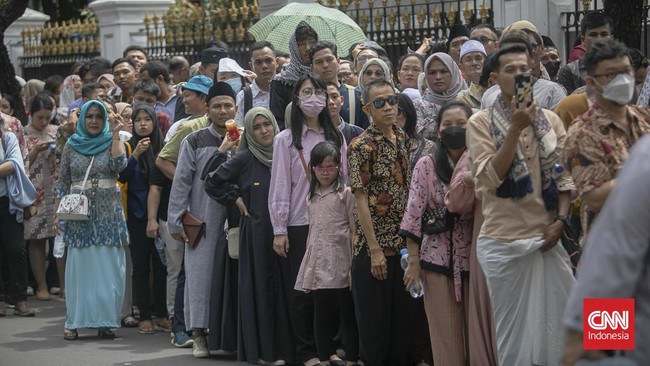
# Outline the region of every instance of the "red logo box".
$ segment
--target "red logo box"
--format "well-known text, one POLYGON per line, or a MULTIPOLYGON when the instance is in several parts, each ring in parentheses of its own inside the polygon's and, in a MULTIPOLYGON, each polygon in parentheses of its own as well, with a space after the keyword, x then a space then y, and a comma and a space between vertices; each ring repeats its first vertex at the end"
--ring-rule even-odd
POLYGON ((583 306, 583 346, 585 350, 633 350, 635 345, 634 338, 634 326, 635 300, 632 298, 599 298, 597 299, 584 299, 583 306))

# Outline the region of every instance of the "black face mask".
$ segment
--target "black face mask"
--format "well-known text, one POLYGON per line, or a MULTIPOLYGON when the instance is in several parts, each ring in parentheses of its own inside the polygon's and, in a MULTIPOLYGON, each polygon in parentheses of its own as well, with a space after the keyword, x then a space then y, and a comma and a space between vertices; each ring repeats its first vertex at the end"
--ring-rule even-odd
POLYGON ((444 129, 441 133, 441 141, 448 149, 455 150, 463 149, 466 145, 466 129, 462 127, 458 126, 452 126, 444 129))
POLYGON ((558 72, 560 67, 561 61, 551 61, 544 64, 543 64, 549 74, 551 78, 555 77, 558 72))

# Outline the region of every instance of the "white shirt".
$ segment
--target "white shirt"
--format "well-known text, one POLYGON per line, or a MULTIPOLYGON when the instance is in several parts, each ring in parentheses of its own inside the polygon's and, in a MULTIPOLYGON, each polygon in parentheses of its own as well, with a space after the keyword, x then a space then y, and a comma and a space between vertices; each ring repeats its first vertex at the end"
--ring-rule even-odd
MULTIPOLYGON (((265 91, 261 90, 254 80, 252 84, 250 85, 253 98, 252 103, 252 107, 264 107, 268 109, 270 104, 270 91, 265 91)), ((239 91, 236 97, 236 105, 239 106, 235 116, 235 120, 239 126, 243 126, 244 118, 244 90, 239 91)))

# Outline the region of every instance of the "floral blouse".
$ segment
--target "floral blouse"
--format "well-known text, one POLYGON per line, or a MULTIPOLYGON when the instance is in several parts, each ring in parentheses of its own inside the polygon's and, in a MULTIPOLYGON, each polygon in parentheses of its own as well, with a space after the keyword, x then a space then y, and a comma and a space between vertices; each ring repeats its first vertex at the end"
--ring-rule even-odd
POLYGON ((428 100, 424 97, 421 97, 413 102, 416 112, 417 118, 416 127, 416 131, 423 137, 434 142, 438 141, 438 137, 436 132, 438 124, 436 120, 437 114, 440 106, 428 100))
MULTIPOLYGON (((374 231, 379 245, 384 251, 392 251, 396 253, 406 245, 404 238, 398 235, 399 227, 408 197, 408 187, 411 175, 408 162, 409 156, 409 141, 402 129, 396 126, 392 127, 396 137, 396 145, 387 140, 377 126, 371 123, 368 129, 353 141, 348 150, 348 165, 349 183, 352 190, 361 188, 368 196, 368 203, 374 231)), ((367 247, 368 243, 360 224, 357 210, 356 217, 356 236, 354 240, 354 256, 358 255, 363 247, 367 247)))
MULTIPOLYGON (((445 205, 445 196, 449 187, 440 181, 435 171, 434 161, 428 156, 423 156, 416 164, 411 182, 407 207, 401 223, 400 234, 411 239, 420 245, 420 257, 421 265, 424 270, 439 272, 453 279, 456 299, 459 303, 461 299, 462 276, 468 276, 470 247, 472 239, 473 213, 462 214, 457 220, 451 233, 451 240, 453 244, 450 249, 450 238, 449 233, 444 233, 433 235, 422 234, 422 216, 427 208, 437 208, 445 205)), ((456 174, 449 185, 456 185, 463 184, 463 174, 456 174)), ((463 167, 457 165, 456 169, 469 169, 469 164, 463 167)), ((473 194, 465 197, 473 203, 473 194)))

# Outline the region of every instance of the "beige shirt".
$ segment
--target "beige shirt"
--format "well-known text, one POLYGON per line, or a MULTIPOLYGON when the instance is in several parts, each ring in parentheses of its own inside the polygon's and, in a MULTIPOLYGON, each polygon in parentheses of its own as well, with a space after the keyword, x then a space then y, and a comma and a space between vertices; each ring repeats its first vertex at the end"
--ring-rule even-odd
MULTIPOLYGON (((542 236, 547 226, 552 222, 556 212, 546 210, 541 194, 542 190, 540 159, 540 148, 531 126, 523 130, 520 136, 519 145, 524 156, 530 174, 533 187, 533 192, 520 199, 500 198, 496 196, 496 190, 503 183, 503 179, 499 178, 492 164, 491 160, 498 150, 490 132, 490 109, 474 114, 470 119, 468 129, 468 143, 477 196, 482 202, 482 209, 485 220, 481 228, 479 236, 485 236, 498 241, 511 241, 519 239, 528 239, 542 236)), ((557 135, 557 154, 562 157, 566 133, 561 120, 556 114, 548 110, 543 110, 557 135)), ((557 183, 559 191, 570 191, 576 189, 569 174, 565 171, 557 183)))

